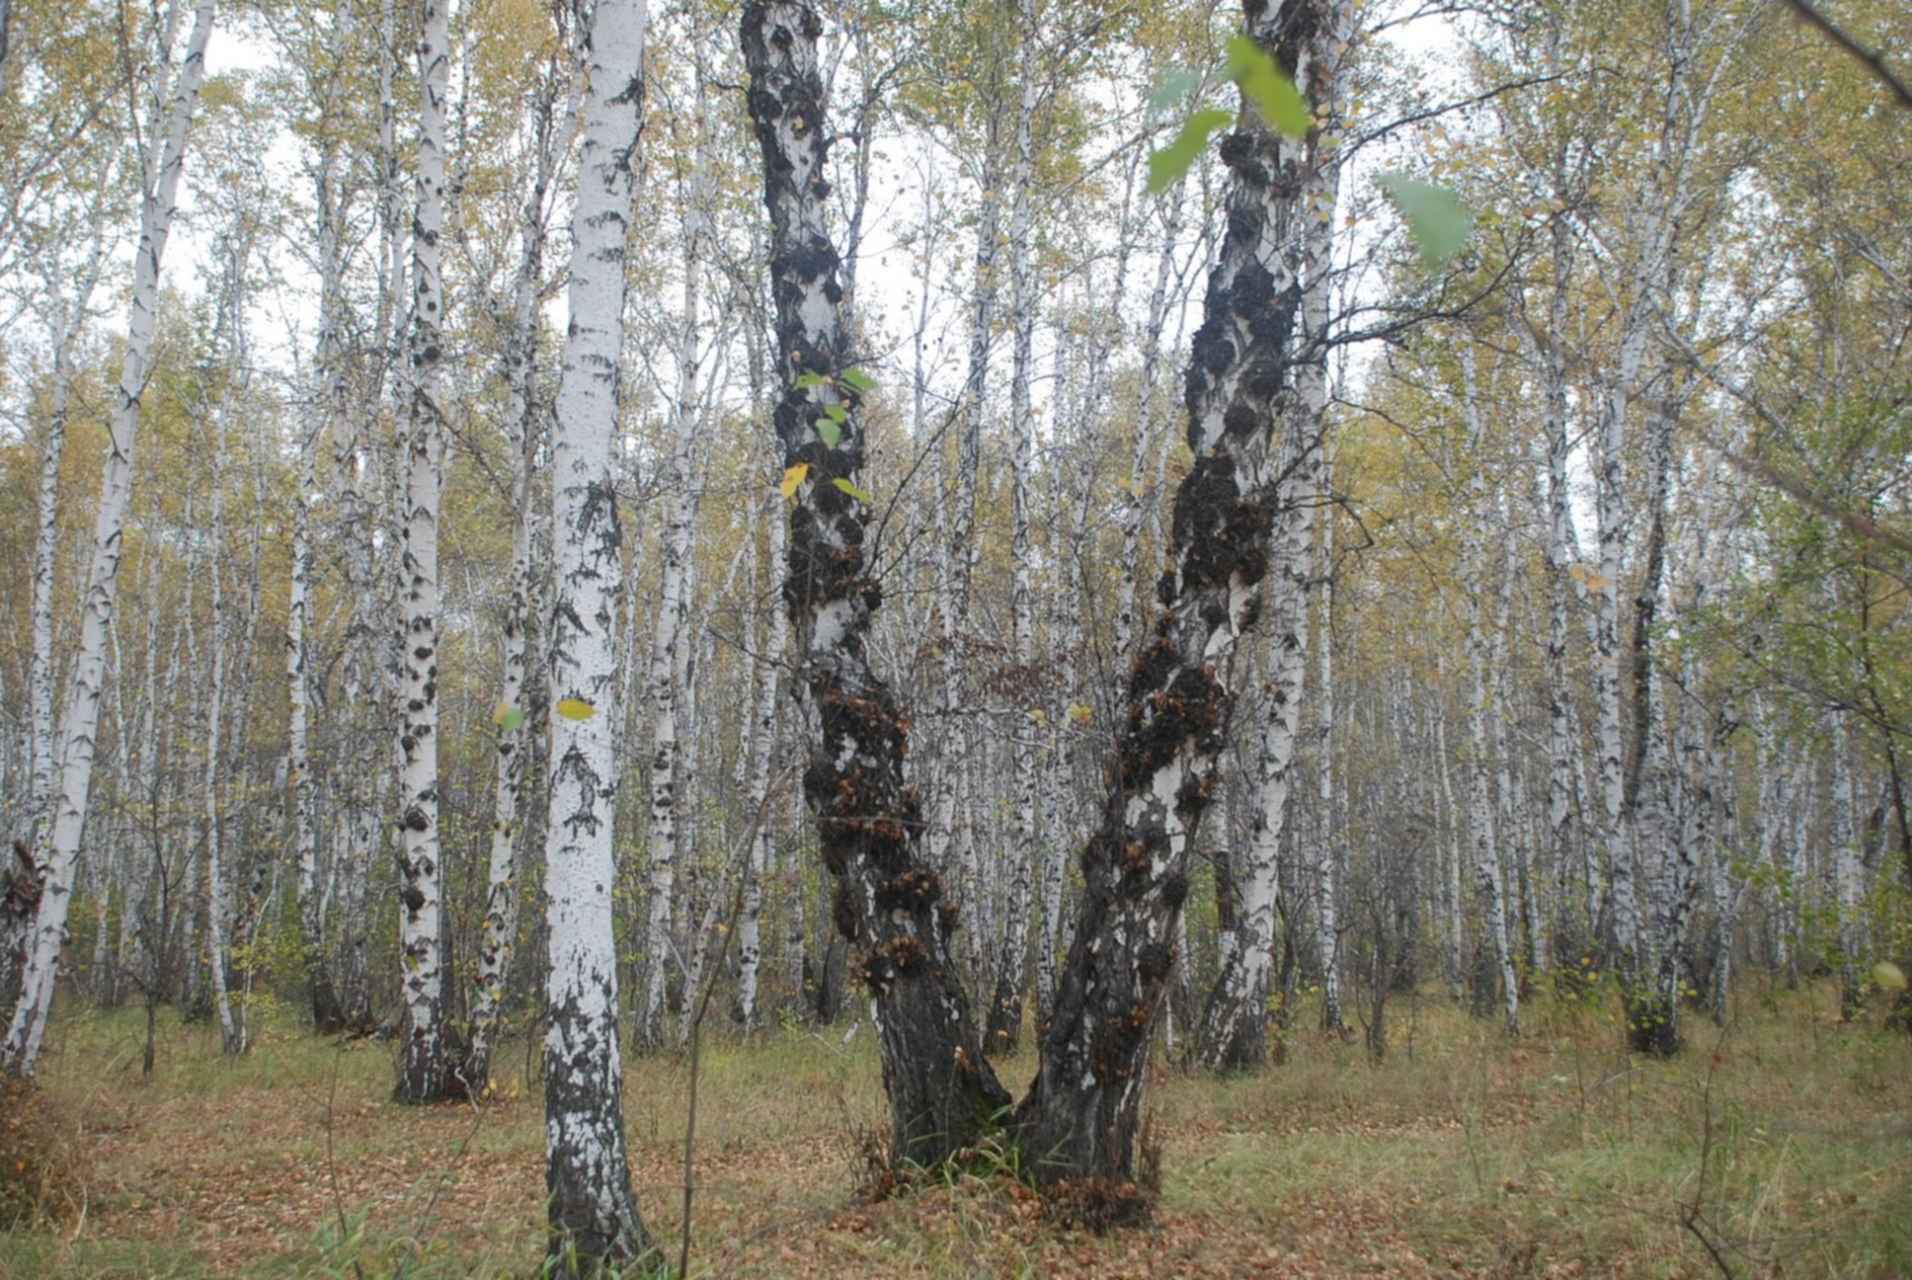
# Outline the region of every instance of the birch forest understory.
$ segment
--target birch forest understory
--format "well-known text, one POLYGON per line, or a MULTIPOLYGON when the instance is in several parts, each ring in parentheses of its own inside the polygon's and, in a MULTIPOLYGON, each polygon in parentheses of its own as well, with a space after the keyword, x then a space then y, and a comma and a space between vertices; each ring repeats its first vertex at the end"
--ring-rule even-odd
POLYGON ((0 1067, 0 1270, 31 1274, 524 1274, 654 1274, 1904 1274, 1912 1271, 1906 1075, 1912 1043, 1912 23, 1894 0, 668 0, 0 0, 0 677, 0 1067), (265 1187, 260 1218, 229 1213, 219 1181, 265 1187))

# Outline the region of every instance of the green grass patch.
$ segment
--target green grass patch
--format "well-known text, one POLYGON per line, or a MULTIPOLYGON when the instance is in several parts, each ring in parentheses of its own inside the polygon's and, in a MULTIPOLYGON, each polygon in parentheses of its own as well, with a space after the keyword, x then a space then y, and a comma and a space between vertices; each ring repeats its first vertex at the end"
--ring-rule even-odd
MULTIPOLYGON (((1724 1035, 1690 1014, 1691 1049, 1671 1062, 1624 1054, 1615 1010, 1602 1000, 1534 998, 1522 1012, 1528 1035, 1513 1043, 1433 994, 1397 1004, 1389 1059, 1371 1064, 1358 1042, 1306 1032, 1290 1036, 1285 1063, 1254 1076, 1214 1081, 1158 1061, 1151 1107, 1165 1162, 1161 1201, 1153 1226, 1095 1237, 1061 1227, 1021 1185, 973 1169, 873 1206, 856 1201, 857 1133, 882 1129, 887 1115, 871 1038, 787 1026, 752 1039, 707 1039, 698 1096, 694 1276, 1301 1274, 1338 1275, 1717 1275, 1703 1235, 1740 1275, 1879 1277, 1912 1271, 1912 1116, 1905 1091, 1912 1042, 1871 1021, 1839 1024, 1835 991, 1749 992, 1724 1035)), ((0 1276, 522 1276, 535 1274, 543 1240, 543 1123, 534 1056, 512 1041, 497 1055, 497 1097, 482 1107, 403 1108, 389 1101, 395 1066, 387 1046, 313 1039, 281 1014, 262 1019, 254 1052, 236 1063, 221 1056, 216 1030, 163 1018, 155 1079, 140 1078, 141 1014, 76 1010, 54 1023, 39 1085, 80 1153, 79 1212, 0 1236, 0 1276)), ((688 1062, 663 1054, 625 1063, 633 1178, 648 1228, 673 1243, 681 1229, 688 1062)), ((1012 1088, 1034 1074, 1029 1053, 997 1065, 1012 1088)))

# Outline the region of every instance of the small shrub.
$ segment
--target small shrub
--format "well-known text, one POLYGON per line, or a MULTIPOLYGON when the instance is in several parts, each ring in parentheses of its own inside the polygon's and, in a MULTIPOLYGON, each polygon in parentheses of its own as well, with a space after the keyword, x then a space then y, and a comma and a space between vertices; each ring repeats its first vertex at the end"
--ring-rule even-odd
POLYGON ((78 1214, 84 1205, 88 1171, 85 1150, 78 1141, 78 1125, 65 1112, 64 1106, 26 1080, 0 1080, 0 1230, 11 1231, 69 1220, 78 1214))
POLYGON ((853 1119, 845 1115, 844 1148, 854 1198, 859 1202, 874 1203, 887 1199, 902 1189, 905 1180, 900 1174, 890 1131, 886 1126, 853 1119))

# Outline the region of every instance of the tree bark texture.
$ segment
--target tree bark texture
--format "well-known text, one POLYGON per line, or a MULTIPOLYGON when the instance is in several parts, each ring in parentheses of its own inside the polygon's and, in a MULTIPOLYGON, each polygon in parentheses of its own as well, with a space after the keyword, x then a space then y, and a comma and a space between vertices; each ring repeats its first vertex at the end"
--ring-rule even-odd
POLYGON ((776 363, 783 386, 774 417, 786 472, 801 466, 793 490, 784 596, 796 645, 797 677, 817 716, 802 788, 816 822, 823 861, 837 883, 834 916, 838 931, 858 948, 854 969, 872 995, 897 1158, 937 1164, 1000 1122, 1010 1100, 983 1058, 973 1018, 949 952, 956 913, 937 871, 916 856, 922 824, 919 798, 903 779, 910 726, 886 683, 872 670, 864 644, 881 592, 866 570, 864 542, 870 507, 854 490, 867 461, 860 404, 837 280, 839 261, 826 222, 827 107, 815 49, 822 24, 810 3, 754 0, 743 8, 740 39, 751 80, 747 105, 762 154, 765 202, 771 222, 776 363))
MULTIPOLYGON (((1126 675, 1124 708, 1099 827, 1080 856, 1085 885, 1036 1084, 1017 1113, 1026 1150, 1038 1177, 1132 1179, 1150 1037, 1172 974, 1193 841, 1214 791, 1233 694, 1223 680, 1228 663, 1259 607, 1259 587, 1268 567, 1267 533, 1275 499, 1269 444, 1280 398, 1290 389, 1290 339, 1299 305, 1302 250, 1282 188, 1299 182, 1306 149, 1280 139, 1245 105, 1236 128, 1222 143, 1221 155, 1231 174, 1225 238, 1208 282, 1203 324, 1195 336, 1185 395, 1193 468, 1176 491, 1168 568, 1157 588, 1162 611, 1126 675)), ((1300 84, 1310 79, 1313 35, 1325 24, 1327 4, 1248 2, 1247 34, 1300 84)))
POLYGON ((419 45, 420 123, 412 246, 413 307, 409 340, 411 367, 401 564, 402 590, 397 652, 401 707, 399 829, 401 992, 403 1011, 397 1100, 428 1104, 449 1096, 451 1048, 447 1040, 438 753, 439 526, 444 475, 445 436, 440 394, 445 292, 441 270, 446 184, 446 97, 450 58, 447 0, 425 0, 419 45))
POLYGON ((544 1044, 548 1245, 551 1260, 612 1268, 644 1258, 653 1251, 632 1192, 623 1119, 617 962, 613 926, 615 792, 611 756, 622 565, 612 454, 620 402, 619 359, 624 333, 626 247, 633 209, 633 170, 643 96, 642 65, 648 14, 643 0, 599 0, 584 50, 588 75, 568 299, 570 319, 559 386, 554 454, 554 571, 550 665, 552 769, 545 857, 548 1028, 544 1044))
POLYGON ((43 824, 33 869, 36 909, 28 932, 20 995, 0 1049, 0 1066, 13 1075, 32 1075, 43 1037, 76 877, 81 835, 86 822, 105 679, 105 657, 117 596, 117 581, 134 472, 134 454, 155 331, 160 266, 173 219, 192 115, 203 79, 205 50, 215 22, 214 0, 198 0, 186 49, 165 88, 155 89, 155 116, 160 145, 156 155, 149 152, 142 182, 140 232, 134 259, 134 281, 120 381, 112 410, 86 591, 82 601, 79 650, 70 678, 58 738, 59 781, 49 794, 50 822, 43 824))

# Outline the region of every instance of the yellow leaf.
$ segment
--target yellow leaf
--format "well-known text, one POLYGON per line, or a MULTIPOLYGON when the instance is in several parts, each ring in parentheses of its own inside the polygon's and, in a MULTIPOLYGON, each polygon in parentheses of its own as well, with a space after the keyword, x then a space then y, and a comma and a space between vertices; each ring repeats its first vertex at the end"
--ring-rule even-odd
POLYGON ((1875 984, 1885 990, 1904 991, 1908 986, 1905 973, 1895 963, 1883 961, 1875 965, 1871 975, 1875 984))
POLYGON ((1077 703, 1071 705, 1068 710, 1069 718, 1079 726, 1088 726, 1093 720, 1093 708, 1085 704, 1077 703))
POLYGON ((596 715, 596 708, 591 704, 578 698, 565 698, 558 702, 555 709, 561 717, 574 721, 585 721, 596 715))
POLYGON ((1569 576, 1582 585, 1589 592, 1602 592, 1611 585, 1609 580, 1586 565, 1577 563, 1570 566, 1568 570, 1569 576))
POLYGON ((788 500, 794 501, 798 487, 804 482, 810 469, 810 463, 798 463, 787 469, 779 486, 781 494, 788 500))

